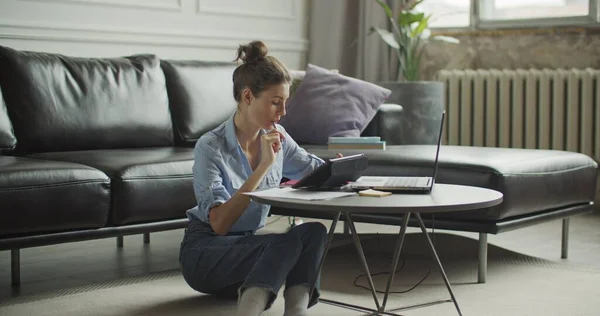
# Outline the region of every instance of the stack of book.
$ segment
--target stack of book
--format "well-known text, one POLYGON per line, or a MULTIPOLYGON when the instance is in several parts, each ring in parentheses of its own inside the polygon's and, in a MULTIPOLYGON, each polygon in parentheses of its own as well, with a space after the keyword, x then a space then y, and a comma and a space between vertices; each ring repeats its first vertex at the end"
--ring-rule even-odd
POLYGON ((366 149, 377 149, 386 150, 386 141, 381 141, 380 137, 374 136, 371 137, 329 137, 328 142, 328 149, 332 150, 351 149, 363 150, 366 149))

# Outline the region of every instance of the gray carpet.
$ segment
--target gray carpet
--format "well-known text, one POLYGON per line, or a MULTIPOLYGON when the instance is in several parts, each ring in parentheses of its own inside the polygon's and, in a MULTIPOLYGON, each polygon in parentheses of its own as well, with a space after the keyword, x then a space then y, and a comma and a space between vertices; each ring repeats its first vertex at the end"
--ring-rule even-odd
MULTIPOLYGON (((596 296, 600 287, 600 268, 558 261, 552 261, 526 256, 490 245, 488 264, 488 283, 477 285, 477 241, 468 237, 437 233, 436 246, 464 315, 599 315, 600 303, 596 296)), ((222 315, 233 315, 236 301, 224 300, 194 292, 186 285, 178 271, 166 271, 140 277, 134 277, 29 295, 24 295, 9 299, 0 304, 0 315, 222 315)), ((449 297, 438 271, 431 260, 422 236, 418 234, 408 234, 400 263, 403 267, 397 274, 392 291, 405 291, 413 287, 427 275, 424 281, 408 293, 392 295, 387 306, 391 308, 411 305, 449 297)), ((347 301, 354 304, 374 306, 370 291, 354 286, 355 279, 362 271, 353 245, 340 241, 342 245, 332 249, 328 256, 322 279, 324 298, 347 301)), ((383 235, 379 236, 364 236, 363 244, 372 274, 388 270, 395 236, 383 235)), ((451 302, 429 307, 406 311, 403 315, 457 315, 451 302)), ((321 303, 311 309, 311 315, 365 315, 359 312, 343 309, 321 303)), ((283 299, 278 299, 273 307, 263 315, 283 315, 283 299)), ((387 278, 387 274, 374 276, 376 288, 383 291, 387 278)), ((367 286, 367 281, 364 277, 357 281, 358 285, 367 286)))

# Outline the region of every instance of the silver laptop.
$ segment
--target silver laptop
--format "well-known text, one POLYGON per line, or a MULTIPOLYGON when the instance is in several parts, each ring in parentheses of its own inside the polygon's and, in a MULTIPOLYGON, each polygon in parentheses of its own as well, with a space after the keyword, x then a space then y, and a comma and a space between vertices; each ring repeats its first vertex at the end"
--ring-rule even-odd
POLYGON ((445 110, 442 114, 436 152, 436 155, 431 177, 424 177, 404 176, 398 177, 376 176, 362 176, 352 183, 348 184, 348 187, 355 190, 372 189, 384 191, 396 191, 404 193, 410 192, 423 193, 427 193, 432 191, 435 182, 438 166, 438 160, 442 134, 445 117, 445 110))

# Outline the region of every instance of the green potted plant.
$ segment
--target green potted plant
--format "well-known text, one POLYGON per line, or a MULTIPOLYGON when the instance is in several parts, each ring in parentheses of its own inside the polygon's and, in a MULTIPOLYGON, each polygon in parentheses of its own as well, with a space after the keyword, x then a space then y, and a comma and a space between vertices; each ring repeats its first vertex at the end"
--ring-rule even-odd
POLYGON ((383 9, 390 22, 391 30, 374 27, 370 27, 370 34, 375 33, 393 50, 398 60, 398 66, 397 81, 418 81, 420 77, 419 74, 421 60, 424 47, 430 40, 438 40, 453 43, 459 43, 458 39, 446 36, 431 36, 431 32, 429 26, 429 21, 432 16, 416 10, 417 6, 425 1, 423 0, 410 0, 406 1, 400 6, 398 15, 395 20, 392 10, 384 0, 375 0, 383 9))
POLYGON ((451 43, 460 43, 456 38, 445 36, 431 36, 429 25, 431 15, 417 10, 417 6, 425 0, 404 0, 399 8, 397 17, 394 17, 394 12, 384 0, 375 0, 385 12, 390 23, 390 29, 371 27, 368 34, 377 34, 389 47, 397 58, 398 64, 396 80, 377 83, 393 91, 387 102, 403 105, 403 113, 399 128, 401 134, 402 144, 419 144, 436 143, 437 139, 436 130, 439 130, 439 122, 444 105, 444 83, 435 81, 420 81, 420 67, 424 48, 430 40, 439 40, 451 43))

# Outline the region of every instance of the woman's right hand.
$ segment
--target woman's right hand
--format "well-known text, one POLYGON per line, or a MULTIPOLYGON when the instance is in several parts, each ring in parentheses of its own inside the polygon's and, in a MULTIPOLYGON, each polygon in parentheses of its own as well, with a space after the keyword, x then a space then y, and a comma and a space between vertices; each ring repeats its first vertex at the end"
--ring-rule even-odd
POLYGON ((277 153, 281 150, 282 146, 281 139, 285 136, 274 128, 261 136, 261 159, 260 163, 266 168, 270 167, 272 165, 276 158, 277 153))

